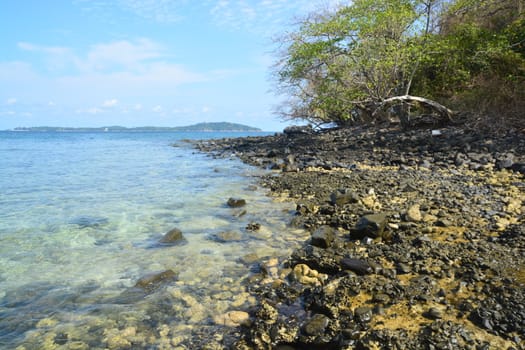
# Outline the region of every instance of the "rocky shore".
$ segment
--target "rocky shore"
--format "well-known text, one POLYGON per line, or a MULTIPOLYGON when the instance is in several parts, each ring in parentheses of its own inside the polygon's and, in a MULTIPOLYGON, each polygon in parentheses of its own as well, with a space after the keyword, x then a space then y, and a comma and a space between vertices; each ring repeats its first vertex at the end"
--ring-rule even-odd
POLYGON ((216 157, 237 157, 250 164, 275 170, 261 181, 277 199, 295 201, 297 210, 289 225, 307 228, 312 236, 288 258, 281 261, 274 259, 254 263, 255 274, 246 282, 248 291, 257 299, 257 306, 247 312, 250 318, 234 329, 226 327, 221 342, 207 344, 204 348, 266 349, 525 349, 525 131, 516 129, 499 135, 483 134, 457 125, 435 130, 423 129, 403 131, 394 126, 353 128, 315 132, 308 128, 291 128, 273 136, 202 141, 195 147, 216 157))

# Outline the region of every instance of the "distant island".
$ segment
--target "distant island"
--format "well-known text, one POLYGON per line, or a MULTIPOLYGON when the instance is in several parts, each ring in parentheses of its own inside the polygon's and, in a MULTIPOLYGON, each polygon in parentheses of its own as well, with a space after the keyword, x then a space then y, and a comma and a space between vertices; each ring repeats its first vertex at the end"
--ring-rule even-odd
POLYGON ((15 131, 46 132, 261 132, 261 129, 240 124, 225 122, 205 122, 188 126, 172 127, 157 127, 153 126, 135 127, 130 128, 121 126, 114 126, 96 127, 92 128, 88 127, 50 127, 46 126, 40 127, 19 127, 12 129, 15 131))

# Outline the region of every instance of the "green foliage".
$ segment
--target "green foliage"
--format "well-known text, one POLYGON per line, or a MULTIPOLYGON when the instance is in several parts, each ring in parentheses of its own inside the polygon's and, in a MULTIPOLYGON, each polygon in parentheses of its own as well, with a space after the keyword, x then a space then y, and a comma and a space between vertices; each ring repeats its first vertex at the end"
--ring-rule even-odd
POLYGON ((493 125, 495 117, 501 122, 506 121, 510 124, 524 124, 525 105, 522 101, 525 88, 525 17, 523 12, 524 0, 458 0, 441 16, 442 25, 441 32, 437 33, 429 40, 428 51, 416 76, 414 88, 418 94, 425 95, 438 100, 445 101, 456 108, 477 116, 485 116, 493 125))
MULTIPOLYGON (((524 0, 354 0, 350 5, 341 7, 334 11, 313 15, 302 22, 298 30, 284 39, 284 50, 276 67, 277 85, 292 98, 281 107, 280 113, 285 117, 305 119, 316 123, 333 122, 340 124, 370 122, 382 117, 374 108, 390 98, 411 93, 462 108, 468 109, 479 104, 478 97, 487 100, 489 82, 506 85, 501 89, 491 89, 491 93, 507 94, 493 99, 497 103, 522 96, 525 78, 525 37, 524 0)), ((405 114, 407 105, 397 110, 405 114)))
POLYGON ((410 0, 356 0, 350 5, 332 13, 315 16, 304 21, 298 31, 288 38, 288 45, 281 61, 277 68, 277 77, 279 85, 295 99, 283 113, 291 118, 303 118, 318 122, 333 121, 341 124, 350 121, 361 121, 370 114, 366 107, 372 102, 382 100, 397 94, 404 93, 409 79, 411 65, 417 54, 418 46, 412 32, 413 26, 419 17, 415 10, 414 2, 410 0))

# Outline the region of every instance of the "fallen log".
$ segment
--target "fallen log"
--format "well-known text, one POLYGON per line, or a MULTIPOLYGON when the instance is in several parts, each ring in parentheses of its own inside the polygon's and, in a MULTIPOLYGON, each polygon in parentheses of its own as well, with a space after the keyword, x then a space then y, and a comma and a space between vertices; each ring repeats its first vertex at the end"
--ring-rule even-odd
POLYGON ((380 102, 373 114, 374 116, 382 109, 386 106, 395 103, 401 102, 412 103, 416 102, 429 108, 435 111, 446 118, 451 122, 454 112, 448 108, 435 101, 417 96, 405 95, 402 96, 397 96, 388 98, 380 102))

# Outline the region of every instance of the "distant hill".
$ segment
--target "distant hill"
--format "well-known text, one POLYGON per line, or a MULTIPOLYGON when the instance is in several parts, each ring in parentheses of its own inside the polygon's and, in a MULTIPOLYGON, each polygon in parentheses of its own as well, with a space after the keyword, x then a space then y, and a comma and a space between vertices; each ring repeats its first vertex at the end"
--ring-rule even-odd
POLYGON ((111 126, 91 128, 82 127, 78 128, 70 127, 18 127, 13 130, 16 131, 50 132, 258 132, 262 131, 261 129, 240 124, 225 122, 212 122, 208 123, 200 123, 188 126, 172 127, 161 127, 149 126, 128 128, 120 126, 111 126))

